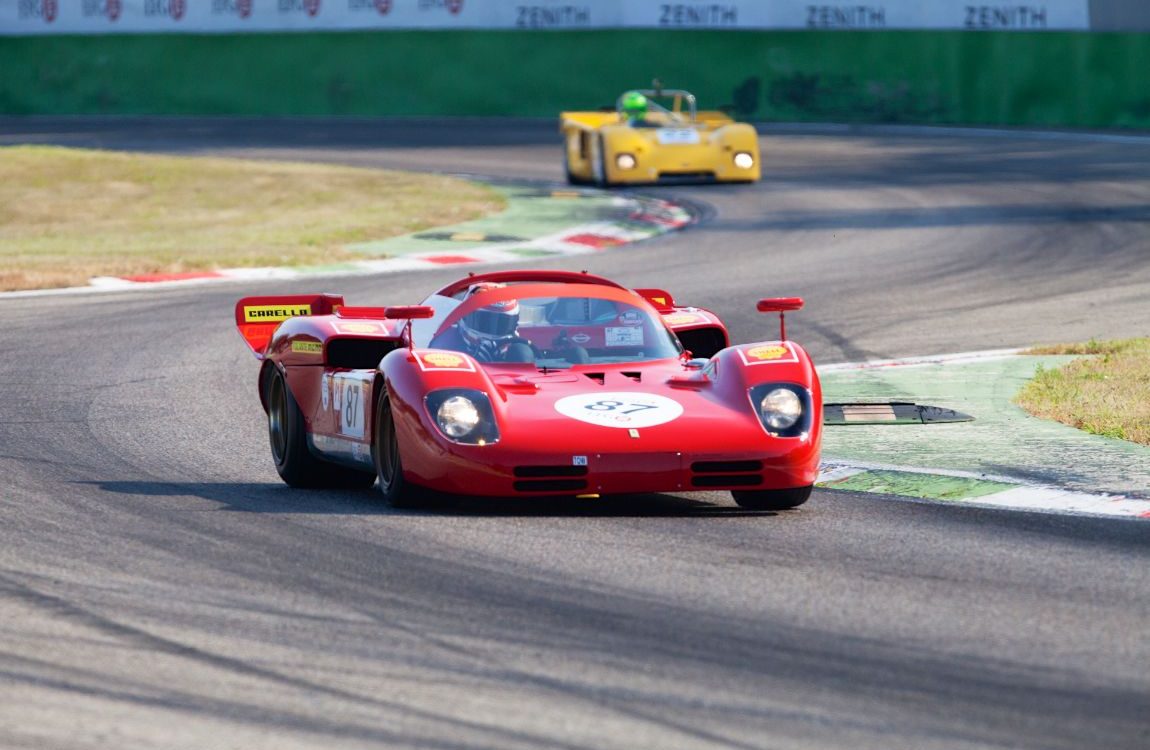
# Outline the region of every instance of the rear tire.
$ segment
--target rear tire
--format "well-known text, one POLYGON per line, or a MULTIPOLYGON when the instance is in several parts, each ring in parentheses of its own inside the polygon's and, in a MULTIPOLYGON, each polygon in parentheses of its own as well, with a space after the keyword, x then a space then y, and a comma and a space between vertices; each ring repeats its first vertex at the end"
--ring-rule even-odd
POLYGON ((795 508, 806 502, 813 489, 813 485, 791 489, 750 491, 736 490, 731 492, 734 501, 741 507, 753 510, 785 510, 795 508))
POLYGON ((383 391, 378 400, 375 412, 375 439, 373 443, 372 453, 381 492, 387 504, 394 508, 409 508, 418 506, 418 502, 414 499, 411 486, 404 479, 393 413, 385 385, 381 385, 383 391))
POLYGON ((267 394, 269 439, 272 455, 277 471, 285 483, 292 487, 311 489, 350 489, 370 487, 376 481, 373 474, 343 467, 319 459, 312 454, 307 443, 307 435, 304 418, 282 372, 277 370, 269 377, 267 394))

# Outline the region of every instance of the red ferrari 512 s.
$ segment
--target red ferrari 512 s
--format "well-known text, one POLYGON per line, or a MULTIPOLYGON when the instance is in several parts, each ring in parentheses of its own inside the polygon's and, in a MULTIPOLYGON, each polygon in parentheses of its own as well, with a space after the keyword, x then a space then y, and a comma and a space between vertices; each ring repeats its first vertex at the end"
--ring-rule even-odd
POLYGON ((292 487, 366 487, 377 481, 386 500, 396 506, 415 505, 435 493, 509 497, 729 490, 739 506, 756 509, 792 509, 807 500, 818 473, 823 401, 815 368, 804 350, 785 336, 781 314, 803 306, 799 298, 763 299, 757 309, 780 314, 780 340, 730 346, 725 325, 711 311, 677 304, 667 291, 628 288, 599 276, 568 271, 499 271, 469 276, 434 292, 419 306, 353 307, 334 295, 263 296, 241 299, 234 308, 238 329, 260 361, 259 394, 267 414, 272 455, 281 478, 292 487))

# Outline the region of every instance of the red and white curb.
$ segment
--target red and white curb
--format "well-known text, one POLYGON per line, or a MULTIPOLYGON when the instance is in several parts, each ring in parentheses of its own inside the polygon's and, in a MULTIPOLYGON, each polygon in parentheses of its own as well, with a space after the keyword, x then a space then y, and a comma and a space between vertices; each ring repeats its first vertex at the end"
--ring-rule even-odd
POLYGON ((693 217, 687 209, 671 201, 635 196, 614 196, 614 206, 628 212, 625 220, 576 225, 550 235, 515 242, 462 245, 459 250, 410 253, 390 258, 343 261, 324 266, 237 268, 198 272, 91 278, 89 286, 0 293, 0 298, 27 297, 158 289, 237 281, 291 280, 303 278, 332 278, 439 268, 449 265, 478 265, 531 262, 531 251, 540 251, 547 256, 573 256, 594 253, 626 245, 680 229, 692 222, 693 217))

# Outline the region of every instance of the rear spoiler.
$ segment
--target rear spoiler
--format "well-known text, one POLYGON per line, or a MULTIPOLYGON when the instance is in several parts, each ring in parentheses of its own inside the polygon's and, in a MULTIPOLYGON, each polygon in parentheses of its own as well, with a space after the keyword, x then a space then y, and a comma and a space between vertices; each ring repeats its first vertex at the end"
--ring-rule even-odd
POLYGON ((245 297, 237 302, 235 308, 235 321, 240 334, 257 358, 262 359, 274 332, 282 322, 292 317, 314 315, 330 315, 344 304, 343 296, 326 294, 245 297))
POLYGON ((676 306, 675 301, 670 293, 664 290, 655 288, 637 288, 634 291, 647 300, 661 314, 673 312, 676 306))

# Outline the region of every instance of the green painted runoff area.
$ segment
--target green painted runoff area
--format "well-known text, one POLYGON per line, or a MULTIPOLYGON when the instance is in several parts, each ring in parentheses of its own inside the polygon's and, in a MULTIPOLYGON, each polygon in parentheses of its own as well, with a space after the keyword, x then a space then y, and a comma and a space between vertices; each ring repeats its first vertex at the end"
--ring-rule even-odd
POLYGON ((623 89, 646 86, 657 76, 668 86, 692 89, 705 109, 730 104, 741 118, 755 120, 940 123, 1092 127, 1150 127, 1150 34, 1069 32, 593 30, 589 31, 467 31, 320 32, 221 35, 189 34, 0 37, 0 114, 356 115, 363 116, 556 116, 560 110, 609 106, 623 89))
MULTIPOLYGON (((537 239, 562 232, 580 224, 626 220, 627 211, 618 207, 616 198, 608 193, 572 190, 555 191, 524 187, 492 185, 506 200, 506 209, 498 214, 454 225, 377 241, 348 245, 344 249, 369 256, 390 257, 429 252, 465 252, 469 249, 537 239)), ((524 247, 515 251, 527 256, 555 254, 549 250, 524 247)))
MULTIPOLYGON (((1073 356, 1017 356, 938 364, 829 371, 820 374, 826 402, 902 400, 954 409, 975 416, 974 422, 918 425, 853 425, 824 428, 823 459, 969 472, 1033 484, 1047 484, 1085 492, 1105 492, 1150 497, 1150 448, 1130 442, 1096 436, 1056 422, 1033 418, 1010 402, 1015 394, 1034 374, 1038 366, 1057 367, 1073 356)), ((833 486, 853 490, 848 481, 833 486)), ((857 481, 881 481, 861 476, 857 481)))

